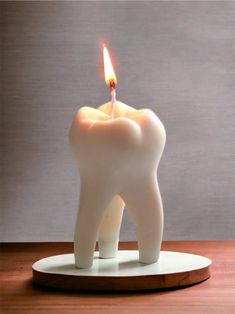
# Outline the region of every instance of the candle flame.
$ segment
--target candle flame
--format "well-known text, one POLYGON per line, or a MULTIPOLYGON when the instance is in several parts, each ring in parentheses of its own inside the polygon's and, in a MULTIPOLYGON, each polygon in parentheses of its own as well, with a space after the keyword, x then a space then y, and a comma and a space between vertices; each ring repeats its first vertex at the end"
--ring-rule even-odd
POLYGON ((103 56, 104 70, 105 80, 106 84, 110 86, 111 88, 115 88, 115 84, 117 83, 117 80, 113 67, 109 52, 106 46, 104 44, 103 47, 103 56))

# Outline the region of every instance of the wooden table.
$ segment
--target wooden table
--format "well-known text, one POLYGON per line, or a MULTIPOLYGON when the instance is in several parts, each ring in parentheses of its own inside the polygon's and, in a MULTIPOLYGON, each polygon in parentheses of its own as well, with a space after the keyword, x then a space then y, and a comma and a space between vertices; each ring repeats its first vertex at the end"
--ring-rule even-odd
MULTIPOLYGON (((213 262, 211 269, 211 278, 197 285, 186 288, 176 290, 141 292, 135 293, 131 292, 125 293, 93 293, 60 291, 51 289, 40 288, 32 283, 32 274, 31 265, 37 260, 47 256, 72 252, 72 243, 19 243, 1 244, 1 289, 0 314, 10 313, 15 314, 20 313, 25 314, 36 313, 64 313, 68 314, 72 313, 81 314, 79 313, 91 314, 100 313, 109 314, 118 313, 122 314, 173 313, 225 313, 230 314, 235 313, 235 241, 168 241, 163 243, 162 249, 183 252, 193 253, 209 257, 213 262)), ((120 243, 120 248, 132 249, 136 249, 136 243, 120 243)))

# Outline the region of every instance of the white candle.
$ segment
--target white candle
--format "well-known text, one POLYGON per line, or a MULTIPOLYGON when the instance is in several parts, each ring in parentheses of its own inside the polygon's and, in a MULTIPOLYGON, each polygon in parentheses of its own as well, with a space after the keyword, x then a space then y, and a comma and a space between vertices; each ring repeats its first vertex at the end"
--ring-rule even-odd
POLYGON ((159 256, 162 238, 163 224, 163 208, 156 175, 159 162, 164 148, 166 136, 164 126, 156 115, 149 109, 137 110, 118 101, 109 102, 96 109, 88 107, 82 107, 77 113, 72 124, 70 132, 70 141, 72 149, 77 160, 80 172, 81 184, 79 208, 75 229, 74 243, 75 265, 80 268, 87 268, 92 267, 96 238, 99 242, 99 255, 103 258, 111 258, 116 256, 118 244, 120 227, 123 212, 124 202, 128 209, 136 231, 139 249, 139 260, 143 263, 152 263, 157 261, 159 256))

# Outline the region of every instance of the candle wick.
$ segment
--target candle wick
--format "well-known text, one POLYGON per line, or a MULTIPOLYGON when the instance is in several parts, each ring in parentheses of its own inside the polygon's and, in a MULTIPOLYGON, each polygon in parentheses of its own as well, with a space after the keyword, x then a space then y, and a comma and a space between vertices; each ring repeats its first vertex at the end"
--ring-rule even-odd
POLYGON ((114 80, 110 80, 110 84, 111 100, 111 120, 115 119, 114 118, 115 109, 116 95, 115 83, 114 80))
POLYGON ((113 121, 114 117, 114 113, 116 98, 116 91, 117 90, 113 89, 111 91, 111 107, 112 105, 111 114, 111 118, 113 121))

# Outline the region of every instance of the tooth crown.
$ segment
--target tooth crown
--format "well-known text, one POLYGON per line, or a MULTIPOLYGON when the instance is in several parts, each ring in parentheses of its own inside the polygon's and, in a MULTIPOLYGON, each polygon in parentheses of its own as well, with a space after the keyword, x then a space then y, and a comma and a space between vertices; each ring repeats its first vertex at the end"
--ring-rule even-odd
POLYGON ((124 205, 126 204, 135 228, 138 241, 140 262, 147 263, 157 262, 160 251, 163 226, 163 208, 156 175, 156 171, 164 148, 166 137, 164 126, 156 115, 149 109, 136 110, 120 102, 115 102, 114 120, 111 119, 111 103, 104 104, 97 109, 82 107, 77 113, 72 124, 69 135, 71 147, 78 162, 81 179, 80 202, 75 231, 74 243, 75 261, 76 266, 82 268, 92 267, 93 255, 96 239, 98 233, 100 256, 104 258, 115 257, 117 252, 119 233, 124 205))
POLYGON ((133 164, 134 160, 140 163, 143 158, 147 158, 151 164, 157 166, 164 148, 166 136, 164 126, 156 115, 149 109, 136 110, 117 101, 115 116, 114 120, 111 120, 109 112, 112 104, 108 103, 96 109, 88 107, 82 107, 77 113, 70 129, 70 142, 73 150, 82 164, 82 167, 97 167, 97 163, 105 163, 106 167, 121 167, 121 166, 128 167, 129 163, 133 164), (94 165, 94 156, 96 156, 96 162, 94 165), (131 154, 131 158, 127 157, 131 154))

